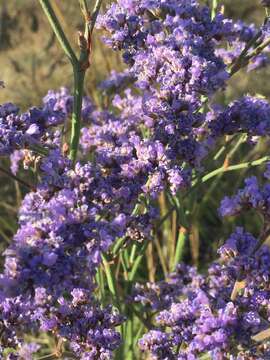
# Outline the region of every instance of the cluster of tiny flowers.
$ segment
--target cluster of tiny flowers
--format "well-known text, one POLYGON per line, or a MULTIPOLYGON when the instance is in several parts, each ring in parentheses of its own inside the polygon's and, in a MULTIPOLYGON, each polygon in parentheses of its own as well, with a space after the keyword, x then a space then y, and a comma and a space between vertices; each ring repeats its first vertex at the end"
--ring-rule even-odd
POLYGON ((225 109, 217 108, 214 109, 207 114, 208 127, 210 130, 210 137, 218 138, 222 135, 231 135, 239 133, 246 133, 250 142, 256 142, 257 137, 269 136, 270 132, 270 124, 269 120, 270 114, 270 105, 268 101, 262 98, 256 97, 246 96, 229 104, 225 109))
MULTIPOLYGON (((66 88, 61 88, 60 91, 56 92, 50 90, 47 95, 43 98, 43 103, 41 107, 34 107, 24 113, 19 114, 19 108, 11 103, 7 103, 0 106, 0 156, 10 155, 11 165, 11 169, 14 174, 18 171, 20 161, 24 160, 26 165, 34 159, 36 155, 29 149, 41 146, 50 149, 55 148, 59 148, 61 144, 61 131, 57 130, 57 126, 64 124, 71 114, 73 105, 73 97, 66 88)), ((83 100, 82 113, 83 120, 86 121, 94 109, 93 103, 86 96, 83 100)))
POLYGON ((2 292, 0 307, 0 322, 3 333, 2 342, 5 347, 21 346, 22 340, 21 336, 29 331, 38 330, 52 332, 57 336, 68 341, 70 347, 80 359, 110 359, 112 352, 120 343, 120 336, 114 328, 121 323, 123 318, 109 308, 101 309, 96 303, 93 295, 95 287, 93 278, 100 261, 101 252, 106 252, 115 239, 127 235, 134 240, 134 234, 141 239, 140 230, 147 233, 147 218, 137 215, 131 216, 135 205, 131 182, 114 174, 102 174, 103 169, 88 163, 84 165, 77 163, 73 171, 69 161, 55 150, 42 160, 40 166, 43 177, 35 192, 28 193, 24 199, 19 214, 19 227, 12 244, 5 252, 6 259, 4 272, 0 278, 0 288, 2 292), (135 228, 138 221, 140 229, 135 228))
POLYGON ((125 89, 126 88, 134 82, 134 78, 131 73, 131 72, 127 69, 122 72, 117 72, 114 70, 112 70, 109 77, 100 83, 99 87, 102 91, 108 95, 112 95, 125 89))
MULTIPOLYGON (((229 75, 226 70, 225 58, 217 52, 224 40, 234 41, 236 34, 246 43, 254 36, 253 29, 234 25, 219 14, 212 20, 209 8, 198 5, 198 0, 118 0, 98 20, 99 25, 111 34, 105 41, 112 48, 122 50, 128 69, 121 73, 113 73, 100 86, 101 91, 109 96, 110 106, 104 110, 97 109, 87 97, 83 99, 82 116, 85 126, 81 131, 80 148, 83 154, 92 158, 93 162, 76 162, 74 167, 62 151, 60 124, 64 133, 73 108, 74 97, 64 88, 57 92, 51 91, 44 97, 42 106, 21 114, 16 106, 10 104, 0 105, 0 155, 11 155, 12 173, 18 172, 20 160, 31 161, 33 148, 46 150, 47 155, 39 159, 40 181, 35 190, 25 196, 19 212, 19 227, 11 244, 5 252, 4 270, 0 277, 0 322, 1 352, 6 348, 14 348, 18 352, 8 355, 8 359, 29 359, 40 349, 36 344, 24 344, 24 336, 30 332, 50 332, 81 360, 109 360, 121 341, 117 328, 124 319, 110 306, 101 306, 95 298, 96 285, 95 276, 101 261, 101 254, 108 252, 117 239, 125 238, 126 243, 151 239, 151 231, 158 212, 148 204, 167 187, 173 195, 190 185, 192 172, 201 170, 203 160, 216 139, 226 134, 247 133, 249 137, 269 135, 270 105, 263 99, 247 97, 231 104, 225 109, 204 114, 201 110, 205 99, 224 87, 229 75), (141 213, 134 210, 138 204, 143 204, 141 213)), ((230 353, 232 360, 268 356, 269 348, 253 342, 252 336, 264 329, 269 316, 268 303, 270 296, 267 284, 270 273, 266 264, 270 261, 270 253, 266 247, 253 253, 258 243, 253 236, 239 227, 220 250, 221 262, 213 264, 206 275, 201 275, 193 268, 180 264, 168 280, 155 284, 137 285, 132 299, 159 313, 156 317, 157 328, 151 331, 140 340, 140 348, 151 353, 154 359, 197 359, 200 354, 208 353, 216 360, 222 359, 222 353, 230 353), (246 283, 235 299, 230 300, 234 283, 242 281, 246 283)), ((267 195, 269 185, 261 190, 254 179, 248 179, 244 190, 231 199, 226 198, 222 203, 221 214, 232 215, 249 205, 265 214, 268 210, 267 195)))
MULTIPOLYGON (((121 74, 112 73, 110 78, 102 84, 101 89, 109 92, 117 86, 120 93, 113 98, 112 103, 115 110, 113 115, 109 112, 92 112, 92 127, 82 129, 82 146, 85 152, 92 150, 104 161, 113 162, 119 166, 119 170, 136 179, 143 192, 155 197, 167 186, 173 194, 189 186, 192 170, 201 171, 204 159, 213 145, 213 138, 226 134, 226 129, 217 130, 224 122, 217 113, 202 114, 199 110, 203 103, 205 97, 224 87, 229 75, 226 70, 224 54, 224 49, 220 48, 223 40, 241 44, 238 56, 245 45, 256 33, 255 27, 229 21, 219 14, 212 20, 209 8, 200 6, 197 1, 162 1, 158 0, 146 1, 137 0, 119 1, 110 6, 105 14, 98 17, 98 26, 111 35, 103 40, 114 49, 123 51, 123 57, 128 65, 128 70, 121 74), (130 81, 134 86, 123 92, 123 86, 130 81), (208 124, 211 117, 214 121, 209 129, 208 124), (121 114, 116 118, 115 113, 121 114)), ((253 113, 262 104, 255 104, 256 98, 250 109, 253 113)), ((252 131, 247 126, 240 131, 252 131)), ((228 123, 233 114, 228 114, 228 123)), ((266 113, 269 105, 265 102, 266 113)), ((258 125, 263 126, 263 120, 258 125)))
POLYGON ((102 83, 101 88, 109 92, 118 85, 120 93, 113 98, 112 104, 119 117, 108 111, 95 111, 90 115, 93 126, 82 129, 81 145, 85 153, 94 150, 100 162, 114 163, 125 176, 136 179, 138 185, 143 192, 155 198, 167 185, 173 194, 189 186, 192 169, 200 169, 202 161, 209 149, 209 140, 202 137, 202 128, 207 118, 199 110, 204 95, 210 96, 215 90, 223 87, 228 76, 222 59, 215 55, 215 44, 230 35, 231 24, 219 14, 213 21, 208 8, 199 6, 196 1, 143 1, 119 1, 111 6, 104 15, 99 17, 99 26, 109 31, 111 37, 104 41, 114 48, 124 50, 123 56, 129 67, 124 73, 112 74, 109 80, 102 83), (131 80, 135 87, 122 91, 125 84, 131 80))
MULTIPOLYGON (((154 311, 159 310, 155 317, 155 327, 143 336, 139 341, 139 347, 144 352, 150 353, 151 359, 160 360, 164 359, 179 360, 195 360, 207 355, 211 359, 215 360, 230 359, 234 360, 257 359, 263 360, 270 356, 270 342, 265 339, 260 340, 260 334, 269 329, 270 325, 269 298, 270 300, 269 282, 270 270, 269 266, 270 256, 270 249, 266 246, 260 247, 260 241, 239 226, 219 250, 220 260, 211 265, 205 275, 198 275, 194 269, 186 271, 186 275, 178 277, 177 273, 182 267, 178 267, 177 272, 170 276, 168 282, 164 281, 157 284, 137 285, 135 292, 135 300, 142 303, 149 315, 149 306, 154 311)), ((251 205, 257 210, 257 202, 251 205)))
MULTIPOLYGON (((176 272, 170 275, 168 280, 153 284, 139 285, 135 286, 134 300, 141 303, 146 311, 159 311, 155 318, 155 328, 151 330, 140 339, 139 346, 142 351, 151 353, 151 359, 195 360, 206 354, 213 360, 220 360, 227 358, 238 360, 251 359, 267 359, 270 355, 270 343, 267 339, 260 340, 259 334, 270 328, 270 321, 269 302, 270 298, 269 283, 270 270, 269 266, 270 256, 270 250, 268 246, 260 246, 269 234, 269 203, 270 187, 269 182, 260 187, 257 178, 253 177, 246 180, 246 186, 234 196, 223 200, 220 209, 222 216, 235 215, 241 211, 252 208, 262 214, 265 223, 258 239, 240 227, 236 228, 225 243, 218 251, 220 257, 219 261, 212 264, 205 275, 198 275, 195 269, 182 265, 178 265, 176 272)), ((269 165, 265 173, 265 178, 269 179, 269 165)))
POLYGON ((19 114, 19 108, 11 103, 8 103, 0 106, 0 156, 11 154, 13 150, 18 149, 25 148, 29 145, 39 143, 43 136, 44 138, 48 130, 52 126, 56 126, 63 122, 63 114, 59 111, 55 111, 51 112, 50 109, 45 106, 42 108, 33 108, 25 113, 19 114))
MULTIPOLYGON (((268 182, 264 186, 260 186, 257 177, 253 176, 246 179, 244 188, 239 190, 237 194, 231 197, 225 197, 221 203, 219 211, 222 216, 230 216, 235 215, 239 213, 243 210, 255 209, 266 219, 268 219, 270 214, 269 198, 270 196, 270 186, 268 182)), ((269 169, 265 172, 264 176, 269 179, 270 177, 269 169)))

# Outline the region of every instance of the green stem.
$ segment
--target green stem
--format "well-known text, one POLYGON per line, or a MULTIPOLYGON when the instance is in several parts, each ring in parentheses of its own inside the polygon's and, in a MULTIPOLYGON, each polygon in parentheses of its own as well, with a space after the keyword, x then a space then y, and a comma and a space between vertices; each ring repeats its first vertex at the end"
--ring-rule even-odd
POLYGON ((128 315, 128 319, 126 323, 126 328, 125 347, 124 354, 126 360, 132 360, 133 358, 133 345, 132 347, 133 339, 133 317, 132 313, 129 312, 128 315))
MULTIPOLYGON (((267 46, 269 46, 267 42, 265 46, 265 43, 261 45, 254 49, 252 53, 247 57, 246 56, 248 53, 249 49, 253 47, 261 37, 263 33, 261 29, 260 29, 254 37, 248 42, 243 50, 237 59, 235 59, 231 65, 230 76, 234 75, 237 72, 243 67, 246 66, 251 58, 257 55, 267 46)), ((267 15, 264 20, 264 25, 270 19, 267 15)))
POLYGON ((47 18, 63 50, 69 59, 73 66, 75 66, 78 62, 78 60, 67 38, 66 37, 64 32, 57 18, 51 5, 49 0, 39 0, 40 3, 47 18))
POLYGON ((128 277, 127 273, 128 275, 128 267, 125 260, 123 253, 124 252, 120 252, 120 257, 121 263, 123 267, 125 277, 127 278, 128 277))
POLYGON ((254 57, 258 55, 268 46, 269 46, 270 42, 270 38, 268 39, 264 42, 261 44, 255 49, 246 57, 247 61, 247 62, 254 57))
POLYGON ((140 264, 144 256, 144 254, 148 244, 148 242, 145 242, 142 247, 140 251, 140 253, 135 260, 133 264, 131 272, 129 274, 129 281, 131 282, 133 281, 135 277, 140 264))
POLYGON ((183 254, 184 246, 186 242, 187 236, 187 230, 183 227, 181 227, 179 231, 179 234, 177 242, 175 256, 174 261, 174 265, 173 269, 175 270, 177 264, 181 262, 183 258, 183 254))
POLYGON ((72 122, 70 144, 70 152, 69 156, 71 160, 75 163, 79 144, 81 124, 81 115, 83 92, 85 73, 90 64, 89 58, 91 54, 91 38, 94 27, 100 8, 102 0, 97 0, 91 16, 89 12, 86 0, 79 0, 80 5, 85 19, 85 30, 84 35, 80 34, 79 38, 80 54, 79 60, 77 64, 73 66, 74 76, 74 105, 72 117, 72 122))
POLYGON ((103 253, 102 256, 103 265, 105 270, 105 271, 108 287, 110 291, 114 297, 117 297, 117 294, 115 282, 110 266, 106 257, 103 253))
MULTIPOLYGON (((234 171, 242 169, 247 169, 251 167, 258 166, 259 166, 270 160, 270 156, 266 156, 257 160, 229 166, 227 168, 221 167, 217 169, 194 181, 192 186, 190 190, 185 194, 184 198, 188 196, 197 186, 208 181, 212 178, 222 174, 222 175, 227 172, 234 171)), ((161 219, 158 225, 159 229, 162 224, 170 215, 176 208, 177 210, 177 206, 172 206, 169 210, 161 219)))
POLYGON ((114 256, 115 257, 118 253, 120 250, 122 246, 125 242, 126 241, 126 237, 122 237, 118 239, 113 247, 112 252, 112 253, 114 256))
POLYGON ((81 111, 82 107, 83 91, 85 74, 85 70, 81 70, 79 65, 74 67, 74 101, 72 117, 71 126, 70 150, 70 154, 69 156, 72 161, 75 162, 77 155, 78 148, 79 144, 81 124, 81 111))
POLYGON ((101 303, 104 299, 104 295, 105 293, 104 282, 103 271, 101 267, 99 267, 96 274, 96 282, 98 286, 99 296, 101 303))
POLYGON ((96 21, 98 14, 99 13, 102 2, 102 0, 97 0, 96 2, 93 10, 91 15, 90 30, 89 28, 90 34, 92 34, 96 21))
POLYGON ((141 324, 139 329, 138 330, 138 331, 134 338, 134 342, 133 345, 134 347, 137 346, 138 341, 142 334, 144 329, 144 325, 142 324, 141 324))
POLYGON ((193 188, 199 184, 200 183, 204 183, 208 181, 212 178, 216 176, 221 173, 225 173, 227 172, 234 171, 242 169, 247 169, 251 167, 262 165, 264 163, 268 161, 270 161, 270 156, 266 156, 257 160, 243 163, 229 166, 228 166, 225 170, 223 166, 209 173, 201 178, 201 180, 198 180, 194 182, 193 188))
POLYGON ((218 4, 218 0, 212 0, 212 4, 211 17, 212 19, 215 18, 217 10, 218 4))
POLYGON ((129 261, 131 265, 131 267, 134 261, 137 249, 137 244, 133 244, 131 251, 131 253, 129 261))

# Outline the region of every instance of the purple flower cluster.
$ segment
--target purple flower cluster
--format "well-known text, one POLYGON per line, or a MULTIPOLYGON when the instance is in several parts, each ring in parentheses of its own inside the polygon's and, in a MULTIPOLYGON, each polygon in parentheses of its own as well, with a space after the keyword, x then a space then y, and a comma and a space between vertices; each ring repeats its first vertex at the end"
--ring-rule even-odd
MULTIPOLYGON (((245 57, 250 55, 254 49, 254 44, 262 44, 268 37, 268 30, 269 26, 268 21, 260 30, 253 24, 247 24, 242 21, 239 21, 232 23, 232 28, 230 36, 228 39, 229 40, 229 44, 228 48, 222 47, 216 49, 216 55, 221 57, 225 63, 229 65, 238 61, 241 55, 245 54, 245 57)), ((266 46, 259 54, 255 55, 249 60, 247 68, 247 72, 260 69, 269 65, 270 63, 269 53, 270 51, 270 47, 266 46)))
POLYGON ((109 95, 115 94, 116 92, 118 93, 126 88, 134 82, 134 79, 128 68, 121 73, 117 72, 114 70, 111 71, 110 76, 100 83, 99 88, 105 93, 109 95))
MULTIPOLYGON (((220 250, 221 258, 221 263, 214 263, 210 266, 206 275, 195 276, 193 281, 183 286, 182 278, 172 286, 170 282, 166 285, 162 283, 162 289, 172 287, 171 294, 167 296, 160 307, 161 311, 155 316, 155 328, 151 330, 140 339, 139 346, 142 351, 151 353, 151 359, 180 359, 184 360, 195 359, 207 354, 209 358, 216 360, 227 358, 238 360, 249 359, 265 359, 270 353, 270 343, 266 341, 262 344, 256 341, 254 336, 269 327, 270 312, 269 307, 270 292, 268 288, 270 252, 268 247, 263 248, 253 255, 251 251, 256 246, 257 240, 250 234, 245 232, 238 227, 220 250), (235 282, 240 286, 236 296, 232 296, 235 282)), ((135 300, 150 304, 153 298, 153 293, 148 290, 135 300)), ((151 288, 155 290, 157 297, 160 291, 160 285, 151 284, 151 288)), ((156 305, 154 301, 152 309, 156 311, 156 305)))
POLYGON ((203 276, 199 274, 195 268, 184 264, 178 264, 175 272, 169 274, 167 279, 160 281, 156 283, 147 282, 146 284, 135 284, 132 295, 132 299, 144 305, 145 312, 151 310, 160 311, 165 309, 171 306, 173 302, 177 301, 180 295, 191 290, 195 287, 199 286, 200 283, 204 281, 203 276))
MULTIPOLYGON (((126 245, 135 241, 149 240, 157 211, 151 207, 159 193, 168 189, 173 195, 190 186, 192 175, 201 170, 203 160, 216 140, 226 134, 245 133, 252 139, 269 134, 270 105, 266 100, 247 96, 231 104, 223 110, 202 111, 207 99, 224 86, 229 76, 226 65, 226 57, 233 61, 256 32, 255 28, 241 23, 234 24, 218 13, 212 20, 209 8, 201 6, 197 0, 118 0, 99 19, 99 26, 111 34, 104 41, 114 49, 122 50, 128 69, 121 73, 112 72, 109 78, 101 83, 100 88, 111 102, 110 107, 102 110, 96 108, 88 98, 83 98, 82 115, 85 126, 81 131, 80 148, 92 161, 76 162, 74 166, 61 150, 61 131, 67 130, 66 122, 72 112, 74 99, 64 87, 58 92, 51 91, 44 97, 42 106, 21 114, 16 106, 9 104, 0 105, 0 155, 11 155, 13 173, 17 172, 20 160, 31 161, 33 147, 43 147, 49 155, 39 158, 40 181, 36 189, 25 196, 19 212, 19 227, 11 244, 5 252, 4 270, 0 277, 0 335, 2 348, 13 348, 18 352, 9 355, 8 359, 30 359, 39 349, 37 345, 23 343, 28 332, 49 332, 79 359, 86 360, 110 359, 121 342, 117 328, 124 320, 112 306, 101 306, 95 296, 97 284, 95 278, 103 253, 107 253, 117 240, 124 239, 126 245), (221 48, 223 41, 229 40, 236 48, 230 53, 221 48)), ((155 327, 139 341, 140 349, 151 354, 153 359, 192 360, 206 354, 216 360, 223 359, 223 353, 236 360, 269 357, 269 344, 259 345, 252 337, 265 329, 270 318, 269 301, 270 252, 268 248, 257 249, 260 241, 238 227, 219 251, 221 261, 211 265, 207 274, 201 275, 192 267, 181 265, 164 281, 135 286, 132 300, 141 303, 146 311, 158 311, 155 327), (241 286, 235 295, 235 283, 241 286)), ((256 178, 250 178, 236 196, 222 200, 221 215, 234 215, 244 208, 252 207, 262 213, 267 224, 269 217, 269 183, 260 189, 256 178)), ((262 58, 253 60, 263 62, 262 58)))
MULTIPOLYGON (((220 208, 220 214, 223 216, 230 216, 235 215, 239 213, 244 210, 254 209, 260 213, 266 220, 269 218, 270 210, 269 203, 270 191, 270 187, 269 183, 267 183, 261 187, 256 176, 251 177, 246 179, 244 188, 238 191, 237 194, 231 197, 225 197, 222 202, 220 208)), ((268 176, 268 170, 264 175, 268 176)))
MULTIPOLYGON (((150 352, 153 359, 197 359, 206 354, 209 358, 217 360, 227 358, 238 360, 251 359, 267 359, 270 354, 270 342, 266 339, 260 340, 258 335, 269 328, 270 322, 269 302, 270 298, 269 282, 270 270, 269 266, 270 256, 270 250, 268 246, 261 246, 269 234, 269 183, 259 187, 258 180, 254 177, 246 180, 245 188, 241 190, 234 196, 223 200, 221 206, 221 212, 222 216, 235 215, 244 209, 252 208, 262 214, 265 222, 261 233, 258 239, 239 226, 219 250, 220 259, 209 267, 207 274, 198 276, 195 269, 185 267, 178 265, 177 272, 169 276, 168 280, 156 284, 136 285, 135 289, 134 300, 140 302, 149 313, 149 307, 154 311, 160 311, 155 317, 155 328, 143 336, 139 343, 141 350, 145 352, 150 352)), ((265 176, 269 178, 267 169, 265 176)))
POLYGON ((131 240, 136 240, 148 234, 150 217, 145 215, 132 215, 137 197, 132 192, 132 182, 113 171, 109 174, 104 173, 105 169, 88 163, 81 166, 78 162, 73 170, 69 161, 61 156, 54 150, 48 157, 43 159, 40 166, 43 174, 43 179, 35 192, 28 193, 24 198, 19 214, 19 229, 14 238, 13 244, 6 250, 5 270, 0 279, 0 287, 5 295, 0 308, 5 309, 5 301, 15 304, 4 313, 3 325, 13 323, 12 317, 16 316, 16 322, 6 330, 5 346, 20 344, 21 339, 14 335, 27 332, 28 327, 52 332, 58 336, 69 341, 70 347, 80 358, 91 359, 110 358, 111 351, 120 345, 120 336, 114 329, 123 319, 109 308, 101 309, 94 300, 93 293, 95 287, 94 276, 101 259, 101 253, 107 251, 116 238, 126 236, 131 240), (9 335, 10 331, 14 331, 13 335, 9 335))
MULTIPOLYGON (((42 146, 49 149, 59 148, 61 144, 61 131, 57 130, 57 126, 64 124, 71 115, 73 104, 73 97, 66 88, 62 88, 57 92, 50 90, 47 95, 43 98, 43 103, 41 107, 34 107, 24 113, 19 114, 19 108, 11 103, 7 103, 0 106, 0 156, 11 155, 11 168, 13 173, 17 172, 20 161, 26 159, 27 165, 27 158, 35 158, 35 154, 28 150, 37 146, 42 146), (27 149, 26 153, 21 149, 27 149)), ((84 121, 88 120, 90 115, 94 110, 94 106, 88 97, 83 98, 82 117, 84 121)))
POLYGON ((248 135, 248 139, 254 142, 258 137, 269 136, 270 132, 270 105, 268 101, 262 98, 256 97, 246 96, 231 103, 224 109, 214 109, 213 111, 208 113, 208 126, 210 130, 210 135, 214 138, 218 138, 223 135, 231 135, 239 133, 244 133, 248 135))
POLYGON ((99 18, 99 26, 106 29, 112 37, 105 39, 106 43, 116 49, 124 49, 124 58, 131 66, 130 71, 137 79, 137 86, 156 98, 156 101, 168 106, 167 110, 176 110, 186 102, 191 106, 199 106, 201 94, 210 94, 217 89, 223 86, 227 76, 224 63, 215 54, 216 42, 228 37, 231 32, 231 23, 227 21, 219 14, 215 19, 211 20, 210 12, 208 8, 200 6, 197 1, 185 0, 180 2, 172 0, 168 1, 153 0, 149 1, 129 0, 131 1, 119 1, 111 6, 105 14, 99 18))
POLYGON ((202 127, 207 117, 199 112, 204 96, 211 95, 214 91, 223 87, 228 76, 223 61, 215 55, 216 43, 229 36, 232 25, 219 14, 213 21, 208 8, 199 6, 197 1, 184 1, 180 3, 175 1, 140 1, 120 1, 109 8, 105 14, 99 17, 99 26, 109 31, 111 37, 105 41, 114 48, 124 50, 124 57, 130 68, 120 75, 112 74, 110 80, 101 84, 104 89, 119 86, 121 92, 123 84, 132 76, 136 90, 127 89, 122 96, 116 95, 113 100, 113 105, 120 114, 116 116, 106 112, 95 111, 91 114, 93 126, 82 129, 82 137, 81 144, 85 152, 93 149, 99 161, 114 163, 124 175, 134 179, 143 192, 155 196, 168 186, 173 194, 189 185, 192 169, 200 169, 202 160, 208 152, 209 144, 203 137, 202 127))

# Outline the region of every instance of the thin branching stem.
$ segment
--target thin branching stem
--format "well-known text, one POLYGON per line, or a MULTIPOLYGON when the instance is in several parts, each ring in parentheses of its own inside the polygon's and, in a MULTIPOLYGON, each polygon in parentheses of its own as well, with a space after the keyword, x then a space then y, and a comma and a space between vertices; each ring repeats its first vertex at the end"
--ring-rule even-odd
MULTIPOLYGON (((219 175, 223 175, 223 174, 228 172, 235 171, 243 169, 247 169, 251 167, 258 166, 259 166, 269 161, 270 161, 270 156, 266 156, 256 160, 229 166, 225 168, 223 166, 214 170, 200 178, 194 180, 193 184, 189 192, 187 192, 183 198, 187 197, 198 185, 202 184, 219 175)), ((176 208, 176 205, 171 207, 161 220, 158 225, 158 229, 159 228, 163 223, 177 207, 176 208)))
POLYGON ((97 0, 94 7, 91 17, 90 32, 90 34, 92 34, 97 18, 99 12, 101 7, 102 1, 103 0, 97 0))
POLYGON ((56 15, 53 9, 49 0, 39 0, 39 1, 48 20, 60 44, 63 50, 69 59, 73 66, 75 66, 78 62, 78 60, 68 40, 56 15))
POLYGON ((85 30, 84 34, 80 33, 78 39, 80 51, 78 59, 76 56, 57 18, 49 0, 39 0, 45 14, 63 50, 72 64, 74 77, 74 100, 71 124, 70 149, 69 158, 75 163, 77 156, 80 135, 81 123, 81 116, 83 93, 85 74, 90 65, 91 45, 91 37, 102 0, 97 0, 92 13, 90 16, 86 0, 78 0, 84 17, 85 25, 85 30))

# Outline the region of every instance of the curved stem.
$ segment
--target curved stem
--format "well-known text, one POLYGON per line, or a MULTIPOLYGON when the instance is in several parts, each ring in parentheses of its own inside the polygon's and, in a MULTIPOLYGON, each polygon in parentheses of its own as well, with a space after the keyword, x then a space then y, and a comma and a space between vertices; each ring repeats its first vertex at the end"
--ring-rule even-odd
POLYGON ((57 17, 51 5, 49 0, 39 0, 40 3, 47 18, 63 50, 69 59, 73 66, 77 64, 78 60, 68 40, 65 35, 65 34, 57 17))
POLYGON ((108 261, 105 255, 106 254, 102 254, 102 260, 106 276, 108 287, 110 291, 115 298, 117 298, 117 292, 116 287, 115 280, 111 271, 111 269, 108 261))
MULTIPOLYGON (((185 198, 199 185, 208 181, 212 178, 217 176, 218 175, 223 175, 224 173, 238 170, 243 169, 248 169, 248 168, 261 165, 268 161, 270 161, 270 156, 266 156, 257 160, 229 166, 227 168, 221 167, 216 169, 202 177, 194 181, 190 191, 187 192, 183 198, 185 198)), ((176 208, 176 205, 170 208, 168 212, 164 215, 160 222, 159 222, 158 226, 159 228, 162 224, 170 215, 177 207, 176 208)))
POLYGON ((186 241, 188 236, 187 229, 183 227, 182 226, 179 230, 179 234, 177 242, 175 255, 173 267, 173 269, 174 271, 178 263, 180 263, 183 258, 183 252, 186 241))

